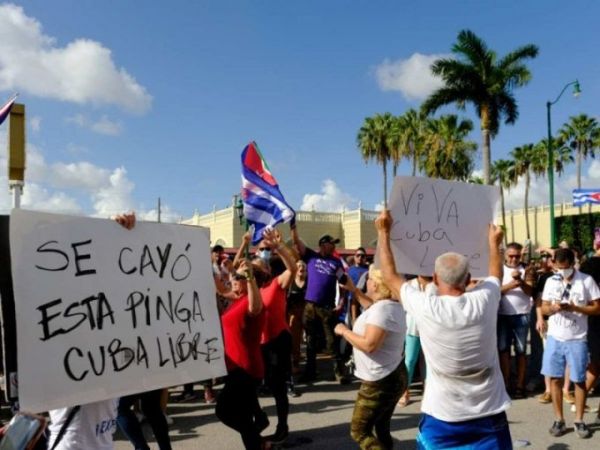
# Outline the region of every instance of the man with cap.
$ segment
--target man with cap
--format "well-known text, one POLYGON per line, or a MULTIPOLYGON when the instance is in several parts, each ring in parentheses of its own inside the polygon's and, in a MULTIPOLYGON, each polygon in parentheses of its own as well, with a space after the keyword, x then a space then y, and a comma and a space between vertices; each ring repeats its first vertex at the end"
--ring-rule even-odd
POLYGON ((299 382, 308 382, 316 380, 316 360, 319 326, 322 326, 326 341, 326 348, 328 353, 335 353, 335 362, 334 369, 336 377, 340 382, 345 382, 343 359, 338 346, 334 346, 334 336, 333 329, 336 324, 337 311, 334 311, 338 277, 343 273, 343 265, 339 258, 334 256, 335 245, 339 243, 339 239, 334 238, 328 234, 321 236, 318 242, 319 246, 318 252, 306 247, 298 235, 295 223, 290 226, 293 241, 302 259, 307 265, 307 279, 306 302, 304 313, 304 323, 307 341, 306 356, 306 369, 299 382))

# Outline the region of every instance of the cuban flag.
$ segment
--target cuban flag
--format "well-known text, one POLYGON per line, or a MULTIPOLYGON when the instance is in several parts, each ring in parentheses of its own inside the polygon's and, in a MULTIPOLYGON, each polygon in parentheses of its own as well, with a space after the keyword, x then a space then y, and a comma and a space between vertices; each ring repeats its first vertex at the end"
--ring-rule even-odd
POLYGON ((268 227, 273 227, 280 223, 287 223, 295 217, 295 212, 289 205, 284 198, 275 179, 269 169, 256 143, 252 141, 246 146, 241 154, 242 172, 242 192, 243 210, 247 223, 254 226, 252 244, 256 245, 262 238, 263 231, 268 227))
POLYGON ((574 189, 572 193, 573 197, 573 206, 581 206, 587 203, 594 204, 600 204, 600 189, 574 189))
POLYGON ((0 109, 0 125, 3 123, 10 113, 11 110, 17 98, 16 94, 0 109))

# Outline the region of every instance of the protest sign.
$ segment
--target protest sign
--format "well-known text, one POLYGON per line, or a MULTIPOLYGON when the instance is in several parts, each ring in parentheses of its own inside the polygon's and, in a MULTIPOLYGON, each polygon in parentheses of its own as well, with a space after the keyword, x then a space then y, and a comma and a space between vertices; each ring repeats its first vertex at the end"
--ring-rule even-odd
POLYGON ((221 376, 226 373, 221 332, 211 268, 208 229, 153 223, 139 223, 130 232, 113 221, 13 210, 10 221, 10 239, 17 331, 19 400, 22 410, 40 411, 96 401, 221 376))
POLYGON ((493 222, 499 195, 498 187, 418 177, 401 177, 395 178, 392 192, 388 206, 394 221, 391 231, 391 245, 398 273, 431 276, 434 270, 435 259, 444 252, 452 251, 465 255, 469 260, 472 277, 487 277, 488 265, 488 224, 493 222))

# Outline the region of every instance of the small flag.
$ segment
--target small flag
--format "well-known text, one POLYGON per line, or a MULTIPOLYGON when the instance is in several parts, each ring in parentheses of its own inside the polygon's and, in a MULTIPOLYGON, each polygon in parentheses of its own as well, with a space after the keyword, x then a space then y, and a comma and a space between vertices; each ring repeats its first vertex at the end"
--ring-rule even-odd
POLYGON ((242 198, 244 215, 249 225, 254 225, 252 244, 256 245, 262 238, 263 231, 268 227, 273 227, 280 223, 287 223, 295 217, 295 212, 289 205, 284 198, 275 179, 270 171, 255 142, 251 142, 244 149, 241 156, 242 168, 242 198))
POLYGON ((573 206, 581 206, 587 203, 594 204, 600 204, 600 189, 574 189, 572 193, 573 197, 573 206))
POLYGON ((16 94, 0 109, 0 125, 3 123, 10 113, 11 109, 17 98, 16 94))

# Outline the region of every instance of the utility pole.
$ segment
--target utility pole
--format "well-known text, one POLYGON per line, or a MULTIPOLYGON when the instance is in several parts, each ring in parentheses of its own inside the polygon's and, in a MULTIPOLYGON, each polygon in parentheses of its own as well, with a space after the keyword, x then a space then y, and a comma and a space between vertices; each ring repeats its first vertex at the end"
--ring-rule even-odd
POLYGON ((25 159, 25 105, 15 103, 11 110, 9 118, 8 143, 9 150, 8 171, 9 186, 13 194, 13 208, 20 208, 21 196, 24 185, 25 159))
POLYGON ((162 198, 158 197, 158 210, 157 208, 158 214, 158 223, 161 223, 161 199, 162 198))

